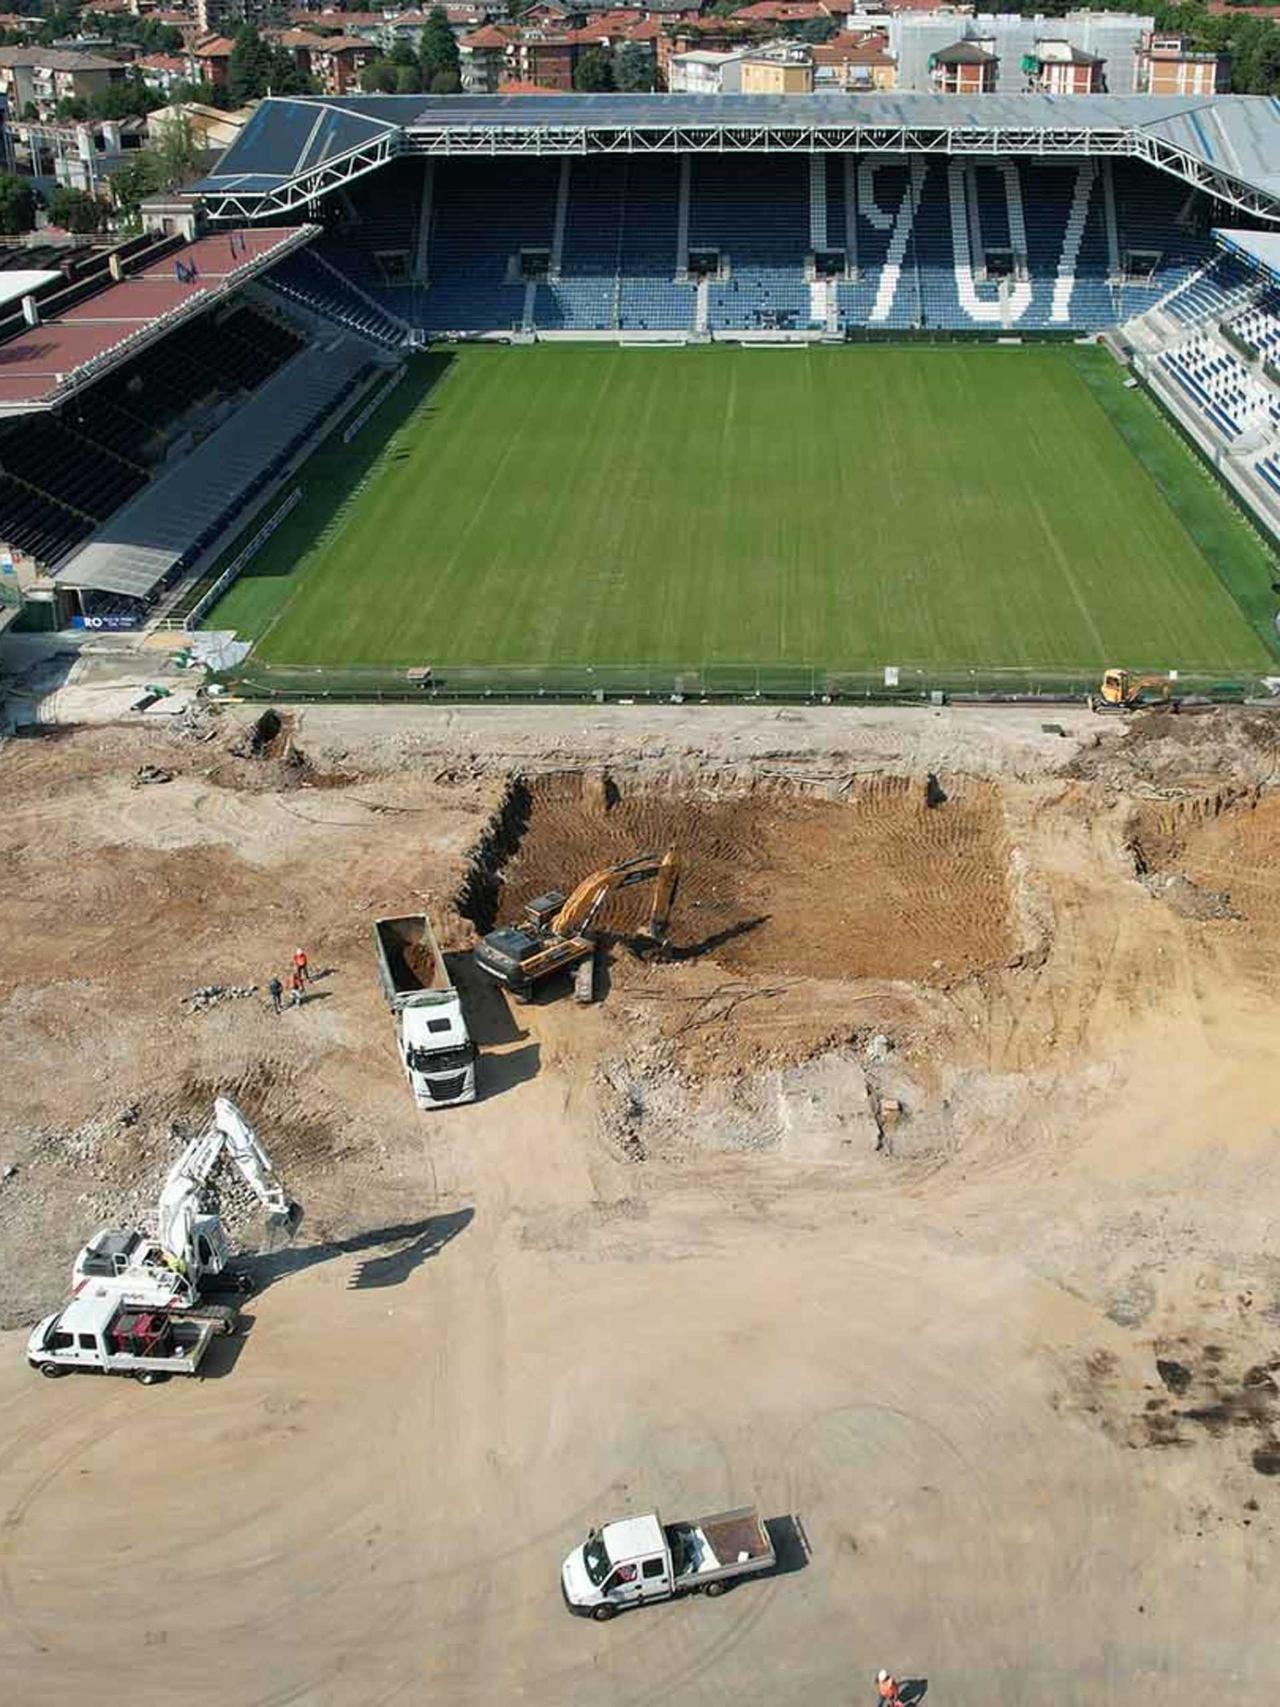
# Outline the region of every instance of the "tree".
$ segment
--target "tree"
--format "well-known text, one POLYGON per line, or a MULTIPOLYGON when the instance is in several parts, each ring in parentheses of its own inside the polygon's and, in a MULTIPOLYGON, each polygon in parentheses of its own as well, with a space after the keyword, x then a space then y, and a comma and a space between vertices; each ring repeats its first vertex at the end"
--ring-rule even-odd
POLYGON ((141 77, 135 73, 116 83, 112 83, 102 92, 93 96, 88 103, 88 115, 94 119, 117 120, 144 115, 162 104, 162 99, 145 85, 141 77))
POLYGON ((310 75, 302 71, 288 50, 276 47, 272 50, 268 81, 270 92, 277 95, 304 95, 317 93, 315 81, 310 75))
POLYGON ((837 30, 836 21, 830 17, 816 17, 804 21, 799 30, 799 40, 816 45, 826 42, 837 30))
POLYGON ((608 92, 616 88, 612 64, 598 49, 590 49, 580 57, 574 69, 573 81, 575 90, 582 92, 608 92))
POLYGON ((175 116, 155 129, 151 147, 144 151, 148 156, 155 189, 175 191, 198 176, 202 164, 200 143, 188 117, 180 111, 175 116))
POLYGON ((171 91, 170 98, 171 104, 178 105, 189 103, 208 105, 215 104, 219 92, 207 81, 195 82, 181 81, 171 91))
POLYGON ((237 105, 265 96, 271 83, 274 66, 274 55, 271 46, 263 40, 255 28, 247 24, 240 27, 235 36, 228 66, 228 86, 231 97, 237 105))
POLYGON ((76 234, 91 234, 102 230, 106 223, 107 207, 98 197, 83 190, 59 186, 52 191, 49 198, 48 209, 50 220, 57 227, 76 234))
POLYGON ((159 184, 156 160, 151 149, 137 151, 111 175, 109 183, 115 206, 120 214, 130 219, 136 215, 142 200, 157 192, 159 184))
POLYGON ((433 92, 450 93, 460 88, 460 58, 457 43, 442 6, 437 5, 429 12, 420 40, 419 54, 424 82, 433 92), (451 88, 436 88, 436 78, 451 77, 455 80, 451 88))
POLYGON ((429 92, 436 95, 451 95, 459 93, 461 88, 460 75, 456 72, 441 71, 436 73, 431 77, 429 85, 429 92))
POLYGON ((88 102, 81 97, 65 97, 58 101, 56 108, 56 115, 59 119, 79 122, 86 120, 89 116, 88 102))
POLYGON ((409 65, 399 65, 396 69, 395 92, 399 94, 413 94, 420 93, 422 89, 422 79, 419 67, 416 63, 409 65))
POLYGON ((638 42, 626 42, 619 51, 614 62, 613 70, 616 87, 623 92, 651 92, 655 86, 655 64, 653 55, 645 50, 638 42))
POLYGON ((2 173, 0 177, 0 234, 7 236, 20 235, 34 229, 36 208, 36 194, 31 182, 14 174, 2 173))
POLYGON ((361 72, 360 81, 362 90, 367 93, 393 93, 397 91, 399 69, 389 58, 379 58, 368 63, 361 72))

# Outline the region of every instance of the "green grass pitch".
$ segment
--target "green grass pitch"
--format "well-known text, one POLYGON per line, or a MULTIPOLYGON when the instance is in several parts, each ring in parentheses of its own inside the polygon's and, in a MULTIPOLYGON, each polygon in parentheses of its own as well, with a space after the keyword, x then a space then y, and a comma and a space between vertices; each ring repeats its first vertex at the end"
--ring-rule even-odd
POLYGON ((341 665, 804 665, 860 671, 884 665, 1098 671, 1103 665, 1244 673, 1270 668, 1271 556, 1144 395, 1124 388, 1121 371, 1104 351, 1077 347, 470 348, 416 358, 405 381, 349 447, 331 439, 301 473, 305 499, 207 621, 254 638, 265 663, 341 665))

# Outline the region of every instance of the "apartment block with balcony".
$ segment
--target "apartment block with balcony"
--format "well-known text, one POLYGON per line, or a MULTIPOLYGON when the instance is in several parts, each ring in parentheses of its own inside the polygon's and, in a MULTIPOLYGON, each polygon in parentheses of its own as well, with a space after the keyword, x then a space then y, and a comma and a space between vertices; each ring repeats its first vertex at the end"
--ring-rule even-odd
POLYGON ((1152 31, 1144 36, 1137 58, 1136 88, 1138 92, 1154 95, 1203 96, 1229 92, 1230 87, 1230 58, 1229 54, 1194 49, 1186 36, 1152 31))

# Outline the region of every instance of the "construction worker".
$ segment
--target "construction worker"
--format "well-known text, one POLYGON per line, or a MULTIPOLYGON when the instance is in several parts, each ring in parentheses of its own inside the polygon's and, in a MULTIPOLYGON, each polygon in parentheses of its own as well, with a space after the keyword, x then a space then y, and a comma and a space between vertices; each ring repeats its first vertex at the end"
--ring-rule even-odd
POLYGON ((898 1682, 887 1670, 882 1668, 878 1671, 877 1678, 878 1700, 889 1707, 903 1707, 898 1682))
POLYGON ((305 983, 310 981, 309 967, 307 955, 301 947, 295 948, 294 963, 295 971, 305 983))
POLYGON ((301 1006, 304 1000, 305 984, 304 972, 295 965, 289 981, 290 993, 290 1005, 294 1007, 301 1006))
POLYGON ((268 986, 273 1012, 278 1015, 282 1012, 283 1000, 283 986, 281 981, 276 975, 270 979, 268 986))

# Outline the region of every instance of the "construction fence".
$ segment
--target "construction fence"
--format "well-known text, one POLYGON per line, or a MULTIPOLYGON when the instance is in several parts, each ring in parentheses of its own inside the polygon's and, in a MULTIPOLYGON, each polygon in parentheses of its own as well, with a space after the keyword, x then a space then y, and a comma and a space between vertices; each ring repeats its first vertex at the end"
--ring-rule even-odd
MULTIPOLYGON (((610 665, 521 666, 463 665, 408 668, 273 666, 249 659, 217 680, 226 693, 254 700, 381 702, 426 701, 617 702, 639 701, 679 703, 775 701, 815 703, 942 703, 950 701, 1076 703, 1097 690, 1101 673, 1098 667, 1064 671, 950 669, 930 666, 892 666, 873 671, 840 671, 821 666, 783 665, 766 667, 722 663, 698 666, 610 665)), ((1267 683, 1260 677, 1181 674, 1173 688, 1177 699, 1232 703, 1271 697, 1267 683)))

